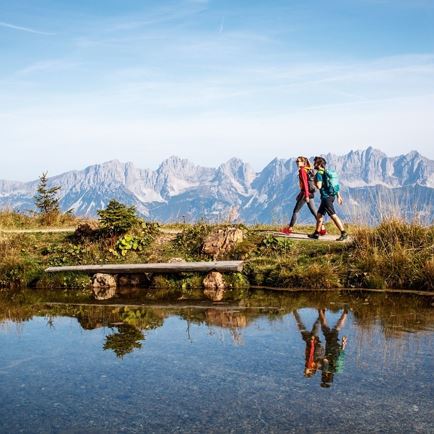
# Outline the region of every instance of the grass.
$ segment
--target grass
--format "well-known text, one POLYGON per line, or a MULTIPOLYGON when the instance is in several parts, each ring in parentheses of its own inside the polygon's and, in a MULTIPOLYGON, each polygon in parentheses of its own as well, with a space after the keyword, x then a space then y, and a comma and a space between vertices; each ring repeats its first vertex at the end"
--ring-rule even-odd
MULTIPOLYGON (((225 275, 226 283, 234 290, 243 290, 250 285, 263 286, 305 288, 332 288, 347 287, 370 288, 397 288, 424 290, 434 290, 434 228, 396 220, 387 220, 375 228, 351 227, 350 232, 355 240, 351 243, 319 242, 286 239, 273 237, 257 226, 243 227, 245 234, 244 240, 224 256, 222 260, 240 259, 245 261, 245 271, 241 274, 225 275)), ((201 246, 207 234, 224 226, 202 223, 176 226, 178 234, 166 234, 157 230, 148 232, 132 230, 135 237, 142 236, 147 239, 141 250, 127 249, 121 255, 115 251, 120 237, 78 237, 65 233, 0 233, 0 287, 7 288, 31 287, 42 288, 89 288, 89 276, 77 274, 45 274, 43 270, 49 266, 87 264, 165 262, 176 256, 188 261, 213 259, 202 252, 201 246)), ((153 276, 152 285, 162 291, 172 291, 181 297, 198 287, 202 286, 203 275, 195 274, 153 276)), ((0 222, 14 227, 27 228, 35 223, 27 217, 5 212, 0 215, 0 222)), ((309 233, 314 227, 305 226, 297 228, 309 233)), ((278 229, 274 226, 267 226, 267 230, 278 229)), ((163 231, 168 226, 162 225, 163 231)))
POLYGON ((421 289, 433 289, 434 277, 434 227, 425 227, 416 223, 407 223, 397 220, 385 220, 375 229, 361 228, 354 233, 353 258, 355 268, 364 273, 366 287, 410 288, 421 289))
POLYGON ((0 229, 35 229, 51 227, 62 228, 74 227, 81 222, 88 221, 87 219, 79 218, 67 213, 53 215, 48 219, 36 213, 20 213, 8 210, 0 211, 0 229))

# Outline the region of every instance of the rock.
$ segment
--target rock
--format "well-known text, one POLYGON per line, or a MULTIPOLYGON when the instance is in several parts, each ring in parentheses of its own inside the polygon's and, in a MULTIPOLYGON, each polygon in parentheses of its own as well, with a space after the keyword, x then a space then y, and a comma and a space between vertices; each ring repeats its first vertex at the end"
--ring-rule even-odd
POLYGON ((131 286, 136 287, 140 286, 144 279, 138 274, 128 274, 124 275, 121 275, 118 280, 119 285, 120 287, 131 286))
POLYGON ((221 301, 224 297, 226 290, 226 285, 223 278, 222 274, 218 272, 214 271, 207 274, 203 281, 204 288, 204 295, 213 301, 221 301))
POLYGON ((93 276, 92 281, 92 288, 94 295, 97 300, 104 300, 112 298, 116 295, 117 285, 117 281, 116 276, 100 273, 98 273, 93 276))
POLYGON ((202 248, 203 253, 210 255, 215 259, 232 250, 237 244, 243 240, 244 234, 243 230, 233 227, 221 229, 208 235, 204 241, 202 248))
POLYGON ((136 295, 139 291, 140 286, 142 286, 146 279, 146 276, 138 274, 127 274, 119 276, 118 281, 119 286, 116 291, 116 295, 127 296, 136 295))
POLYGON ((74 233, 75 238, 79 240, 87 238, 91 238, 95 235, 99 228, 97 222, 90 221, 90 222, 83 223, 79 224, 74 233))

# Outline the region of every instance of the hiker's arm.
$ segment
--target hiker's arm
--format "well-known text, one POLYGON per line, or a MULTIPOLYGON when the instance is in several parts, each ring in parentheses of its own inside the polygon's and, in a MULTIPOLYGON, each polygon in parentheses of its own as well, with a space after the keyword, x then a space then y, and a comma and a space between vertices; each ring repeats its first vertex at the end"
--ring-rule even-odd
POLYGON ((339 205, 342 205, 343 201, 343 199, 339 191, 337 194, 337 197, 339 205))
POLYGON ((321 189, 322 185, 322 178, 321 174, 317 173, 315 177, 315 184, 316 188, 321 189))
POLYGON ((303 169, 300 170, 302 181, 304 197, 307 202, 309 201, 309 192, 307 175, 306 171, 303 169))

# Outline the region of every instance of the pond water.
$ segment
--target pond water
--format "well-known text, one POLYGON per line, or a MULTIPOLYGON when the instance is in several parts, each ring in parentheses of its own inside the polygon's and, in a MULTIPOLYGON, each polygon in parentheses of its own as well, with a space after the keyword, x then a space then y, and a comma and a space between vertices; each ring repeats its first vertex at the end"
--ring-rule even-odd
POLYGON ((14 299, 0 300, 0 431, 5 433, 190 432, 433 432, 434 362, 434 317, 432 299, 363 294, 355 295, 316 293, 269 295, 257 291, 255 296, 236 303, 215 305, 197 302, 196 305, 110 306, 34 303, 14 299))

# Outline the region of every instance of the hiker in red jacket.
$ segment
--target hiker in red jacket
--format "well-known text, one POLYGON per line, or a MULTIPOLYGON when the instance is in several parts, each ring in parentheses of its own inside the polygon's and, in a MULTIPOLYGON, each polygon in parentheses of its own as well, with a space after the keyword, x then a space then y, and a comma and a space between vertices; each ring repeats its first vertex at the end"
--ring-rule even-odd
POLYGON ((297 310, 294 310, 293 313, 297 326, 306 345, 305 352, 305 363, 304 376, 309 378, 313 376, 321 366, 321 361, 324 355, 324 349, 319 338, 320 320, 318 316, 312 327, 311 331, 308 331, 301 318, 297 310))
MULTIPOLYGON (((314 200, 315 186, 314 182, 315 174, 311 165, 307 157, 300 156, 295 160, 298 167, 298 172, 300 191, 296 198, 296 203, 289 225, 280 231, 288 235, 292 233, 299 213, 304 204, 307 204, 313 216, 317 219, 317 212, 315 206, 314 200)), ((320 231, 320 235, 326 235, 326 230, 323 224, 320 231)))

